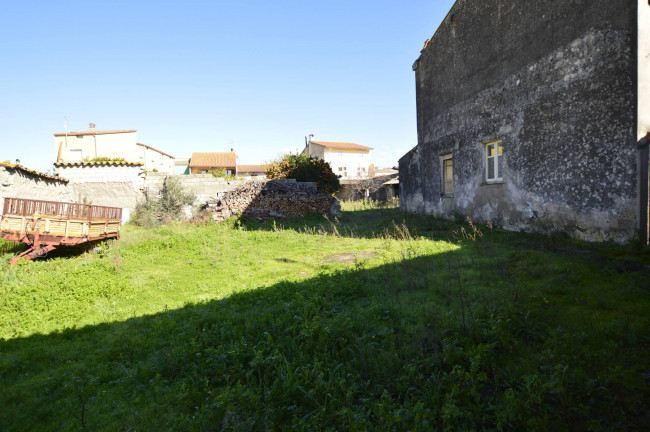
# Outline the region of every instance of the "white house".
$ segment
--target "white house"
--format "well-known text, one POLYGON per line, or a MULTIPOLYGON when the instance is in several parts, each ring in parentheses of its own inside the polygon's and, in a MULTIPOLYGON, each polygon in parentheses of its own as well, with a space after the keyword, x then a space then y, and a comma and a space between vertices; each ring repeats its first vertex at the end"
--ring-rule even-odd
POLYGON ((374 148, 358 144, 342 142, 334 142, 314 141, 310 138, 305 147, 302 153, 314 157, 316 157, 329 163, 334 173, 344 179, 354 179, 367 178, 369 175, 369 168, 371 164, 370 151, 374 148))
POLYGON ((150 146, 137 142, 136 130, 110 130, 102 131, 96 130, 94 124, 90 122, 89 131, 55 133, 55 147, 57 154, 56 160, 58 164, 77 163, 106 160, 122 159, 127 162, 137 162, 142 163, 146 171, 155 171, 173 174, 174 170, 174 157, 150 146))

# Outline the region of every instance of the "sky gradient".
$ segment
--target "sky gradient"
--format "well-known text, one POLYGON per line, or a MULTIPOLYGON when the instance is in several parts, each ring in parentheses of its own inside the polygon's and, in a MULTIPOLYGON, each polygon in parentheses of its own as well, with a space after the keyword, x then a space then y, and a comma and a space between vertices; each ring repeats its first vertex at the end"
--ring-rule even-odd
POLYGON ((373 147, 372 160, 378 166, 395 166, 400 156, 417 144, 414 71, 410 70, 426 39, 431 37, 452 5, 453 0, 359 1, 220 0, 210 1, 28 1, 4 2, 0 22, 2 49, 0 125, 5 132, 0 147, 0 161, 20 159, 24 166, 42 171, 51 170, 56 157, 53 133, 63 132, 65 116, 69 131, 88 130, 88 123, 95 123, 98 130, 137 129, 138 141, 179 157, 189 157, 191 153, 236 150, 241 164, 265 163, 284 153, 303 149, 305 136, 313 132, 315 140, 353 142, 373 147))

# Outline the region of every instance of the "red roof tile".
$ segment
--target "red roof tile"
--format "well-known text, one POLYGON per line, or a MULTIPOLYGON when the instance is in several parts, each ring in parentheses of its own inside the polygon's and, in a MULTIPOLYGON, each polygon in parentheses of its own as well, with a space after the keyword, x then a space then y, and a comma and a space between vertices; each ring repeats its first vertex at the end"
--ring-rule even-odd
POLYGON ((237 172, 240 173, 263 173, 267 172, 263 165, 241 165, 237 166, 237 172))
POLYGON ((7 161, 3 162, 0 162, 0 166, 7 168, 21 171, 36 176, 53 180, 59 181, 64 183, 68 183, 69 181, 68 179, 43 173, 38 171, 33 170, 18 164, 13 164, 7 161))
POLYGON ((371 150, 374 148, 370 147, 361 145, 355 143, 335 142, 311 141, 311 143, 319 145, 330 148, 351 149, 367 150, 371 150))
POLYGON ((54 165, 57 167, 86 166, 141 166, 145 165, 141 162, 117 161, 83 161, 81 162, 56 162, 54 165))
POLYGON ((203 167, 212 168, 230 168, 236 166, 236 154, 233 152, 225 152, 223 153, 193 153, 190 162, 190 167, 195 168, 203 167))

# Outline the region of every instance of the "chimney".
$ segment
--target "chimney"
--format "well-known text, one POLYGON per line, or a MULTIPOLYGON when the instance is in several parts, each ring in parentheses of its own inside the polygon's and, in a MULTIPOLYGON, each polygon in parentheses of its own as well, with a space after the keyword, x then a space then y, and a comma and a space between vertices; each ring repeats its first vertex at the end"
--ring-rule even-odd
POLYGON ((230 151, 233 152, 234 152, 234 148, 231 148, 230 151))
POLYGON ((16 165, 20 165, 20 159, 16 159, 16 165))
POLYGON ((95 124, 93 123, 89 123, 89 130, 94 132, 95 130, 95 124))

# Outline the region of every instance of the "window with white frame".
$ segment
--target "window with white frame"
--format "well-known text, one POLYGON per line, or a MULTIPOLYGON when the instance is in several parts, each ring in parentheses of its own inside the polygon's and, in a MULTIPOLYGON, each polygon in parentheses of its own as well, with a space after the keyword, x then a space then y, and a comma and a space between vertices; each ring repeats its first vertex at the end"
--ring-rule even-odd
POLYGON ((492 142, 485 143, 486 177, 486 182, 493 182, 502 181, 503 177, 502 168, 502 163, 503 153, 502 140, 490 141, 492 142))
POLYGON ((442 170, 442 195, 452 195, 454 191, 453 176, 453 163, 452 152, 441 156, 442 170))

